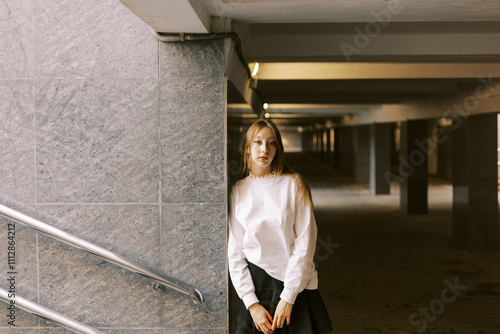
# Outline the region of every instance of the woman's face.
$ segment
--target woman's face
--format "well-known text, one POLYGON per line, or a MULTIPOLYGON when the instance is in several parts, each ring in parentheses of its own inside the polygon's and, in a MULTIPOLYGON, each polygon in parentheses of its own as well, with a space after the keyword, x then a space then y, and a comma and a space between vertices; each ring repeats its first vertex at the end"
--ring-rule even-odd
POLYGON ((277 145, 276 140, 271 130, 267 127, 263 127, 256 135, 251 144, 249 150, 251 161, 251 166, 250 170, 254 175, 261 176, 271 173, 271 164, 276 154, 277 150, 277 145))

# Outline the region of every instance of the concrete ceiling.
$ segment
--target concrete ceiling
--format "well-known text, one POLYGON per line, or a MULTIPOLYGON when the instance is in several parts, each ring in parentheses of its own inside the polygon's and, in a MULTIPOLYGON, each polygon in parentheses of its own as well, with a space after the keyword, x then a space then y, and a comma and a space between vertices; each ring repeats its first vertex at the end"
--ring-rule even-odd
POLYGON ((393 22, 450 21, 499 21, 500 9, 500 0, 494 0, 417 0, 342 0, 326 0, 320 1, 308 0, 193 0, 190 3, 203 3, 212 16, 225 17, 239 22, 250 23, 338 23, 367 22, 373 19, 371 11, 377 12, 394 8, 393 22))
MULTIPOLYGON (((478 76, 491 74, 493 68, 497 74, 500 65, 500 1, 463 0, 459 1, 369 0, 345 1, 307 1, 287 0, 277 1, 255 0, 207 0, 207 8, 213 15, 230 18, 243 43, 244 56, 252 63, 259 62, 261 68, 255 78, 257 89, 264 102, 268 103, 270 116, 286 124, 308 124, 335 120, 342 116, 369 112, 382 106, 429 100, 435 98, 451 96, 476 85, 478 76), (417 64, 416 76, 402 74, 413 64, 417 64), (352 66, 353 62, 367 67, 359 70, 352 66), (361 33, 368 35, 368 40, 361 40, 361 33), (387 65, 376 70, 380 62, 387 65), (374 70, 380 74, 370 76, 374 70)), ((229 111, 249 122, 246 118, 235 89, 230 89, 229 111)))
POLYGON ((251 68, 258 62, 261 68, 252 80, 248 78, 233 49, 226 54, 226 72, 229 78, 228 109, 230 116, 243 119, 254 117, 248 106, 258 109, 265 102, 270 104, 268 111, 282 122, 291 124, 329 122, 343 116, 374 111, 389 110, 392 114, 397 105, 453 96, 476 85, 479 76, 500 78, 500 0, 385 0, 321 0, 119 0, 156 30, 165 33, 202 33, 220 31, 222 22, 223 30, 237 31, 242 43, 242 51, 251 68))

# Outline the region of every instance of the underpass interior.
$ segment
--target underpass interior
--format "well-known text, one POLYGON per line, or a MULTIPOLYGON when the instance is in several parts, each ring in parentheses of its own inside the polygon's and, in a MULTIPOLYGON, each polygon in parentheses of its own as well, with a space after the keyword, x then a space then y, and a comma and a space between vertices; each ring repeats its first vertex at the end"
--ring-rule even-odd
POLYGON ((468 251, 455 246, 452 241, 452 187, 449 182, 438 178, 429 178, 429 213, 425 215, 408 215, 402 212, 399 206, 399 187, 394 183, 390 195, 372 196, 367 184, 354 184, 351 178, 339 173, 307 154, 294 153, 289 156, 290 163, 307 178, 311 185, 319 231, 319 241, 317 245, 317 266, 320 276, 320 286, 337 333, 498 333, 498 307, 500 270, 497 265, 500 255, 499 251, 468 251), (449 286, 448 282, 461 286, 456 294, 443 295, 451 302, 442 301, 443 290, 449 286))
MULTIPOLYGON (((436 333, 442 334, 461 333, 499 333, 500 269, 500 253, 499 249, 479 250, 469 250, 453 242, 452 210, 453 186, 450 180, 432 175, 428 179, 428 214, 407 214, 400 207, 400 184, 396 181, 391 182, 390 194, 376 195, 371 193, 369 183, 355 182, 353 175, 342 173, 325 155, 321 161, 320 155, 304 151, 286 153, 290 165, 307 179, 312 191, 318 228, 318 240, 315 260, 319 276, 320 288, 331 318, 335 333, 369 334, 436 333)), ((239 299, 230 285, 230 333, 234 329, 239 299)), ((238 178, 237 169, 238 154, 234 152, 229 170, 232 183, 238 178)), ((284 131, 284 142, 295 142, 286 136, 288 131, 284 131)))
MULTIPOLYGON (((11 281, 13 255, 0 250, 0 290, 5 291, 8 283, 18 296, 94 328, 85 333, 161 334, 174 333, 224 333, 233 332, 237 301, 227 273, 227 197, 230 186, 239 177, 241 139, 247 127, 257 119, 271 118, 283 131, 289 163, 306 177, 312 188, 319 228, 316 258, 322 290, 336 334, 476 333, 500 333, 499 303, 498 120, 500 105, 500 0, 147 0, 1 1, 0 6, 0 118, 0 201, 60 229, 186 283, 191 295, 203 294, 205 303, 193 305, 192 300, 176 290, 155 291, 149 280, 96 259, 78 249, 70 249, 40 232, 20 226, 13 241, 10 219, 2 219, 2 247, 16 243, 17 288, 11 281)), ((47 334, 66 332, 53 316, 41 317, 4 306, 0 333, 47 334)), ((2 292, 1 301, 11 305, 16 301, 2 292)))
MULTIPOLYGON (((271 119, 281 128, 288 163, 307 179, 311 187, 318 226, 318 240, 315 260, 319 274, 320 288, 329 311, 335 333, 364 334, 447 333, 499 333, 500 269, 500 253, 498 246, 472 247, 457 242, 453 213, 453 191, 461 186, 453 180, 453 172, 466 168, 456 156, 461 149, 456 131, 462 125, 444 115, 450 107, 442 101, 450 100, 459 105, 464 101, 463 92, 475 91, 479 79, 383 79, 335 80, 275 81, 258 78, 257 86, 264 101, 271 101, 260 113, 243 104, 229 82, 228 99, 228 172, 230 185, 239 178, 241 140, 248 126, 259 118, 271 119), (381 174, 389 192, 375 195, 372 184, 373 155, 373 130, 377 123, 388 124, 390 136, 384 145, 388 162, 384 170, 376 170, 373 174, 381 174), (425 189, 425 196, 413 200, 425 204, 421 212, 409 212, 403 203, 408 199, 401 189, 411 183, 425 189), (422 121, 425 134, 418 139, 406 133, 405 123, 411 122, 413 118, 422 121), (425 176, 411 181, 414 165, 419 165, 412 155, 425 157, 425 176), (404 160, 404 135, 423 145, 410 149, 404 160), (441 108, 428 112, 413 106, 442 104, 441 108)), ((230 333, 234 330, 239 299, 230 285, 230 333)), ((498 137, 496 113, 491 113, 496 135, 488 140, 489 149, 496 150, 498 137)), ((496 161, 490 159, 486 168, 495 170, 495 178, 485 174, 496 189, 496 161)), ((397 75, 391 64, 383 64, 392 75, 397 75)), ((437 66, 443 68, 449 65, 453 72, 453 65, 444 63, 437 66)), ((481 204, 476 202, 475 206, 481 210, 481 204)))
MULTIPOLYGON (((241 139, 248 126, 258 119, 270 118, 283 132, 291 165, 303 174, 311 185, 319 224, 318 263, 321 288, 326 300, 336 333, 498 333, 499 254, 498 193, 498 113, 500 109, 500 43, 500 2, 496 0, 422 1, 400 0, 379 1, 213 0, 174 1, 152 0, 145 4, 138 0, 120 0, 159 33, 158 39, 184 40, 208 33, 229 37, 224 42, 224 75, 227 79, 226 137, 228 189, 239 178, 241 139)), ((237 299, 230 285, 230 333, 234 328, 237 299)), ((212 49, 209 43, 199 42, 200 49, 212 49)))

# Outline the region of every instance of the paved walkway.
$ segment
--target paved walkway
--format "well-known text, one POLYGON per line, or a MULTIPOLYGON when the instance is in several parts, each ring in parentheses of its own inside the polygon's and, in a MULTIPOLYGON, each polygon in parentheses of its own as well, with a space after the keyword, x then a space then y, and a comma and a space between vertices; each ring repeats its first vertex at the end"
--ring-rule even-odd
POLYGON ((422 333, 445 334, 473 334, 500 333, 500 250, 488 251, 468 251, 456 248, 451 242, 451 211, 452 185, 439 180, 431 180, 429 190, 429 214, 409 216, 399 210, 399 188, 394 184, 390 195, 371 195, 367 184, 355 185, 347 178, 306 154, 292 154, 288 158, 291 165, 305 176, 311 185, 320 239, 316 257, 320 281, 320 289, 327 305, 336 334, 405 334, 422 333))

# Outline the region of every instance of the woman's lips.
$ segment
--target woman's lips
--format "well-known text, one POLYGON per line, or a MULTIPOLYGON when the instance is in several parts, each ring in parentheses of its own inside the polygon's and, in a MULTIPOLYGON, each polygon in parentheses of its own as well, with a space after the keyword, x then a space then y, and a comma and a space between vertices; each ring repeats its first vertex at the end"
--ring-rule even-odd
POLYGON ((265 161, 268 160, 268 157, 260 157, 257 159, 265 161))

